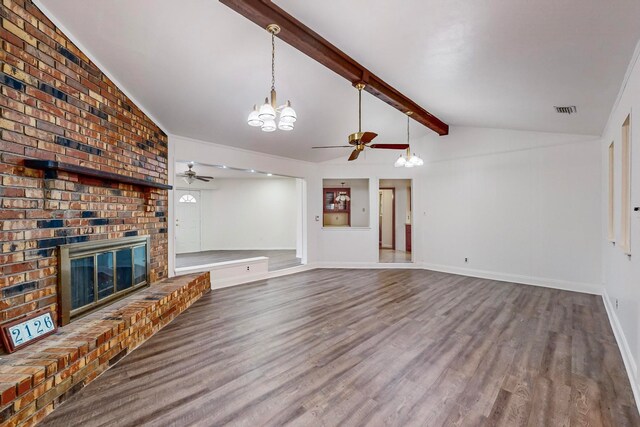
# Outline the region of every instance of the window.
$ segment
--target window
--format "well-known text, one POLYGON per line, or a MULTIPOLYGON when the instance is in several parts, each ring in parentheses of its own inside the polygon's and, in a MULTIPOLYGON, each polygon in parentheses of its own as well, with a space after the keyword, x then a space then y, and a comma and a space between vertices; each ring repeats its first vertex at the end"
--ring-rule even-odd
POLYGON ((195 203, 197 202, 194 196, 193 196, 189 194, 184 194, 186 195, 181 196, 179 200, 179 203, 195 203))
POLYGON ((323 227, 327 228, 334 227, 369 227, 369 179, 323 179, 323 227))
POLYGON ((631 254, 630 229, 630 221, 631 217, 630 213, 631 205, 630 201, 631 195, 630 183, 631 175, 631 165, 630 116, 627 117, 622 126, 621 169, 621 213, 620 236, 620 243, 621 247, 626 254, 631 254))
POLYGON ((615 241, 615 231, 614 208, 614 158, 614 142, 611 143, 608 148, 608 237, 607 235, 609 241, 615 241))

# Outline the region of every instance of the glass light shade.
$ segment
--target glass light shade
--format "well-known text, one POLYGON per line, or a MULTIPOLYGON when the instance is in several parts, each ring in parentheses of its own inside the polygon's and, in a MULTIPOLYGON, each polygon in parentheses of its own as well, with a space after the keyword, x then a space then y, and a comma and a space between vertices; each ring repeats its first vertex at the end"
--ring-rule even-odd
POLYGON ((335 201, 340 202, 346 202, 350 201, 350 197, 344 193, 338 193, 340 194, 336 197, 335 201))
POLYGON ((394 164, 394 167, 404 167, 407 162, 403 155, 400 155, 399 157, 394 164))
POLYGON ((259 118, 259 113, 255 108, 249 115, 247 121, 248 125, 254 127, 262 126, 264 121, 259 118))
POLYGON ((404 166, 406 168, 413 168, 415 165, 409 161, 407 161, 404 166))
POLYGON ((272 105, 267 102, 260 107, 260 108, 258 117, 265 122, 270 121, 274 121, 276 117, 276 112, 272 105))
POLYGON ((423 160, 414 154, 410 156, 409 163, 410 163, 415 166, 420 166, 424 163, 423 160))
POLYGON ((188 184, 192 184, 195 180, 195 178, 191 176, 187 176, 183 177, 184 181, 188 184))
POLYGON ((272 132, 276 130, 276 124, 274 120, 265 120, 261 128, 263 132, 272 132))
POLYGON ((281 117, 281 119, 278 124, 278 129, 285 131, 289 131, 294 129, 294 124, 291 122, 285 122, 281 117))
POLYGON ((288 123, 293 123, 297 120, 297 116, 295 110, 291 107, 289 102, 287 102, 287 104, 280 114, 280 118, 281 122, 288 123))

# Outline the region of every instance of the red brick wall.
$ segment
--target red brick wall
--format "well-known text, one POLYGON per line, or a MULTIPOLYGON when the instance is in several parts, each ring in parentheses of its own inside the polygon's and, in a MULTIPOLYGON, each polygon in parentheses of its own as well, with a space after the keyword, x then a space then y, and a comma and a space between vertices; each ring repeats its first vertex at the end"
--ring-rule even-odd
POLYGON ((29 0, 4 0, 0 6, 2 48, 0 54, 0 323, 45 307, 57 308, 57 266, 56 247, 61 244, 134 235, 151 235, 152 283, 167 276, 167 191, 107 181, 72 174, 46 175, 41 171, 24 167, 24 159, 45 159, 74 164, 160 183, 167 183, 167 136, 138 108, 29 0))

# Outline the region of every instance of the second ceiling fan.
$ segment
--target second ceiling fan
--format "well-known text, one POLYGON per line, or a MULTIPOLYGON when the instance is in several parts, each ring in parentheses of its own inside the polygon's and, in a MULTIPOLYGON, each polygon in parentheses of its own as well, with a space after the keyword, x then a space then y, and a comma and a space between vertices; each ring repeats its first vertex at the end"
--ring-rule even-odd
POLYGON ((362 90, 365 86, 365 84, 360 82, 355 84, 356 89, 358 90, 359 104, 359 123, 358 132, 353 133, 348 136, 348 145, 336 146, 322 146, 312 147, 313 149, 336 148, 354 148, 348 159, 350 161, 356 160, 361 152, 366 148, 377 149, 390 149, 403 150, 408 148, 409 144, 369 144, 378 134, 371 132, 362 132, 361 101, 362 90))

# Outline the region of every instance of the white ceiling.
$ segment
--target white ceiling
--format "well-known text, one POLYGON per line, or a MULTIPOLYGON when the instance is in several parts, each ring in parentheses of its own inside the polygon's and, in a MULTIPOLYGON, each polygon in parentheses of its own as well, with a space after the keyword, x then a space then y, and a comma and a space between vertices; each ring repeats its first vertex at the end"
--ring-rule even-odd
MULTIPOLYGON (((316 1, 280 0, 275 2, 449 125, 462 125, 599 135, 603 130, 640 33, 640 0, 561 0, 503 0, 467 1, 409 0, 392 2, 380 0, 316 1), (569 116, 555 114, 553 105, 577 105, 578 114, 569 116)), ((270 84, 270 42, 268 33, 215 0, 39 0, 108 71, 170 133, 297 159, 321 161, 347 154, 340 150, 310 150, 310 146, 342 144, 357 127, 357 93, 348 82, 284 43, 277 41, 276 84, 280 102, 290 98, 299 116, 295 131, 266 134, 244 123, 251 106, 267 96, 270 84)), ((363 127, 380 135, 375 142, 402 142, 405 138, 405 116, 370 95, 363 94, 363 127)), ((431 131, 412 122, 412 139, 431 131)))

